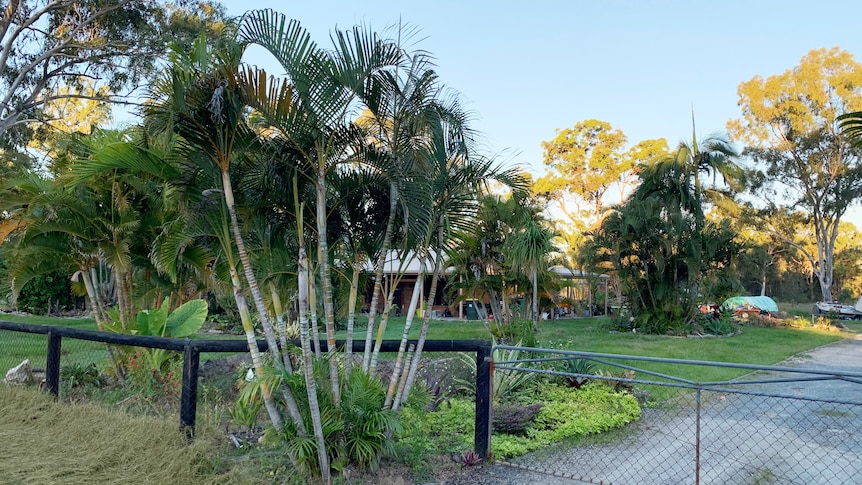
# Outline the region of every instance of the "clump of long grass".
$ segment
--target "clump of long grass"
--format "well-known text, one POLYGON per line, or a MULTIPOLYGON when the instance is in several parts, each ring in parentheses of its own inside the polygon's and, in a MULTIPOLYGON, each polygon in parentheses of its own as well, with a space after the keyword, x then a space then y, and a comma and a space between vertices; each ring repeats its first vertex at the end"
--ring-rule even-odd
POLYGON ((202 484, 207 483, 239 483, 238 477, 220 473, 211 457, 217 456, 215 435, 199 432, 193 443, 188 443, 176 420, 147 416, 132 416, 122 411, 93 404, 56 403, 50 396, 33 388, 0 386, 0 440, 3 444, 3 457, 0 461, 0 476, 3 482, 25 484, 160 483, 202 484))

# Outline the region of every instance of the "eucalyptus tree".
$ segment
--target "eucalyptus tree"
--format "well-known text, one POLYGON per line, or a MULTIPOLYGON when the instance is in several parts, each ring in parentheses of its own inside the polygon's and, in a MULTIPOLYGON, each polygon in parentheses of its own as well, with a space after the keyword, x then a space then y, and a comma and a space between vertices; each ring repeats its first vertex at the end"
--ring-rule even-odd
MULTIPOLYGON (((739 85, 738 89, 741 118, 729 121, 728 128, 733 138, 748 145, 744 153, 755 163, 749 193, 761 200, 765 215, 786 208, 803 211, 808 217, 816 248, 812 252, 791 240, 786 240, 805 255, 820 284, 821 298, 825 301, 832 301, 833 259, 841 221, 845 218, 847 211, 862 196, 862 158, 859 150, 841 133, 837 119, 841 114, 862 110, 862 65, 848 52, 835 47, 812 50, 800 59, 799 64, 781 73, 767 77, 757 76, 739 85)), ((847 117, 844 124, 850 128, 852 117, 847 117)))

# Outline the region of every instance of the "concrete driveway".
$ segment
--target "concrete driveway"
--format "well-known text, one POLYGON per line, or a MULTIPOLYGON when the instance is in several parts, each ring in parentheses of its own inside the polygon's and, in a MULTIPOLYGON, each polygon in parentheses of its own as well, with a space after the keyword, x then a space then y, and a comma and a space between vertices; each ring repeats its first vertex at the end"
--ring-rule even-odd
MULTIPOLYGON (((738 390, 752 394, 704 391, 701 396, 699 470, 696 465, 698 417, 693 404, 670 410, 645 409, 639 422, 631 426, 631 433, 611 444, 572 448, 555 447, 518 458, 515 463, 541 472, 523 470, 501 465, 492 465, 466 472, 445 482, 451 484, 486 484, 503 485, 595 483, 624 485, 659 484, 695 484, 699 473, 699 484, 862 484, 862 405, 852 403, 862 403, 862 384, 845 380, 798 380, 821 377, 788 372, 758 372, 746 376, 741 380, 797 379, 793 382, 740 385, 738 390), (775 394, 793 397, 766 397, 761 394, 775 394)), ((862 335, 797 355, 779 364, 783 367, 862 375, 862 335)))

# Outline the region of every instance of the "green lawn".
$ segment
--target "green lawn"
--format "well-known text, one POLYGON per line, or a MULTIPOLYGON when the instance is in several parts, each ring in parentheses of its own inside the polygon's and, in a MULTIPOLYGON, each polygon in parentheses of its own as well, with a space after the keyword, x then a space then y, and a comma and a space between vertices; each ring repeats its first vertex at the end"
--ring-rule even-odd
MULTIPOLYGON (((732 337, 710 338, 647 335, 625 332, 610 332, 602 324, 607 322, 606 317, 542 321, 537 341, 540 347, 602 353, 762 365, 775 364, 791 356, 848 337, 849 333, 815 329, 742 327, 742 333, 732 337)), ((700 382, 727 380, 746 374, 747 370, 727 368, 623 361, 621 363, 700 382)), ((486 339, 490 336, 479 321, 432 321, 429 331, 429 339, 486 339)), ((403 332, 405 317, 390 318, 384 337, 388 339, 399 339, 403 332)), ((356 330, 357 339, 365 339, 365 326, 356 330)), ((418 327, 411 329, 410 339, 418 338, 418 327)), ((851 330, 862 329, 862 324, 850 326, 851 330)), ((338 338, 344 338, 346 332, 338 332, 338 338)))
MULTIPOLYGON (((839 340, 851 334, 817 329, 743 327, 741 334, 726 338, 673 337, 610 332, 601 324, 607 320, 603 317, 549 321, 542 322, 538 338, 539 345, 544 347, 592 352, 765 365, 775 364, 795 354, 839 340)), ((35 367, 44 366, 46 336, 0 331, 0 370, 8 368, 29 357, 35 367)), ((725 380, 745 374, 743 370, 723 368, 628 362, 633 365, 698 381, 725 380)), ((486 339, 490 336, 480 321, 431 321, 428 339, 486 339)), ((72 362, 88 363, 103 360, 105 356, 104 345, 70 339, 63 339, 63 365, 72 362)), ((45 324, 57 324, 82 328, 96 329, 92 319, 65 319, 46 317, 25 317, 13 315, 0 315, 3 320, 45 324)), ((403 333, 406 317, 392 317, 389 321, 384 335, 384 339, 399 339, 403 333)), ((365 325, 356 325, 355 338, 361 340, 365 339, 365 325)), ((420 320, 416 319, 410 333, 410 339, 418 338, 420 320)), ((851 331, 862 330, 862 323, 849 323, 851 331)), ((345 338, 346 331, 337 333, 337 338, 345 338)), ((209 334, 201 338, 216 338, 209 334)))
MULTIPOLYGON (((25 359, 29 359, 33 368, 44 368, 47 348, 47 336, 43 334, 31 334, 0 330, 0 369, 4 374, 5 370, 18 364, 25 359)), ((64 339, 61 344, 61 361, 63 365, 74 362, 86 365, 92 362, 100 362, 104 360, 107 354, 104 344, 72 339, 64 339)), ((0 314, 0 320, 21 323, 52 325, 59 325, 77 328, 93 330, 97 329, 93 319, 63 318, 36 316, 23 316, 11 314, 0 314)))

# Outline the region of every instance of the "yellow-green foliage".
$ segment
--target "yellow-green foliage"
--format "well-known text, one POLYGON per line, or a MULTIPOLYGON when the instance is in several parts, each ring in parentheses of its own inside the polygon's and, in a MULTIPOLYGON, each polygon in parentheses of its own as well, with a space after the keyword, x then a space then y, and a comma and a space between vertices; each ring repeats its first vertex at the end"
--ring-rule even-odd
POLYGON ((526 436, 517 436, 500 433, 495 434, 492 438, 492 447, 495 457, 506 458, 523 454, 566 439, 601 433, 618 428, 640 418, 640 408, 635 398, 627 393, 614 391, 602 383, 594 383, 579 389, 555 386, 549 386, 542 391, 538 399, 545 403, 539 412, 532 427, 528 428, 526 436))
POLYGON ((554 386, 548 388, 541 394, 545 404, 537 416, 534 435, 543 437, 549 442, 559 441, 570 437, 603 432, 637 420, 640 416, 640 408, 635 398, 630 394, 622 392, 614 392, 601 382, 578 389, 554 386))
MULTIPOLYGON (((536 401, 544 403, 533 425, 527 428, 526 436, 511 435, 504 433, 492 433, 492 451, 497 458, 507 458, 524 454, 566 439, 596 434, 619 428, 628 423, 638 420, 640 416, 640 408, 635 398, 627 393, 613 391, 609 386, 597 382, 578 389, 549 385, 542 390, 536 401)), ((436 452, 458 452, 468 450, 472 447, 474 428, 475 406, 473 402, 461 399, 452 399, 449 404, 443 404, 436 412, 416 415, 406 419, 424 419, 422 429, 436 445, 436 452)))

